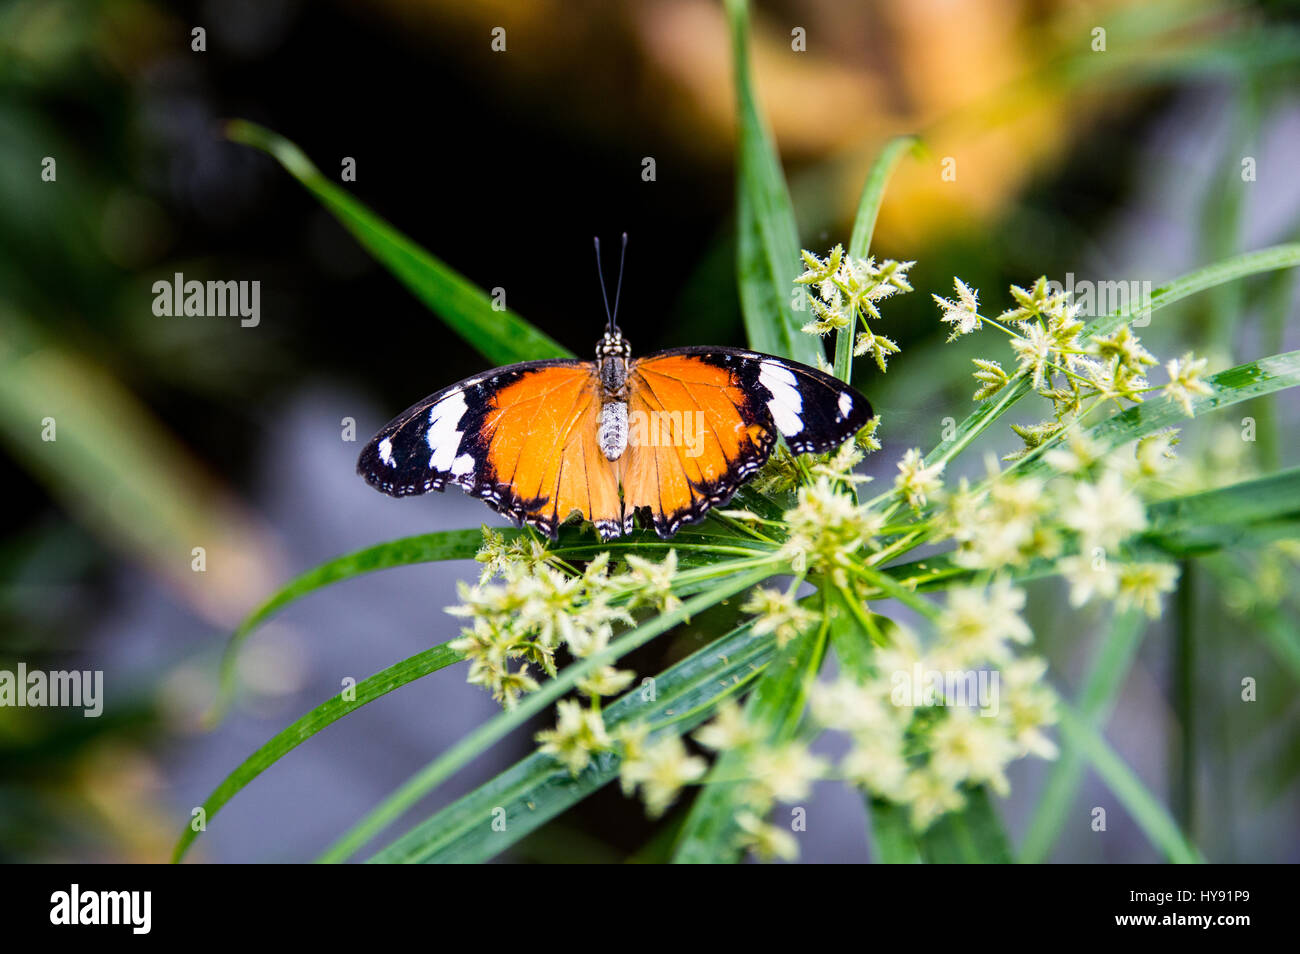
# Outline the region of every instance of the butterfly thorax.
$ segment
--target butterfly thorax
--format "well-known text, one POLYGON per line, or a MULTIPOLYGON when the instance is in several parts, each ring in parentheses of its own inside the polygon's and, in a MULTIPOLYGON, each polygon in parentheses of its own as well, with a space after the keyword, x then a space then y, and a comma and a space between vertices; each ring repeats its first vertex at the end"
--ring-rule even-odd
POLYGON ((630 344, 618 334, 607 333, 597 345, 596 360, 601 389, 602 405, 598 441, 602 453, 610 461, 618 460, 626 450, 628 434, 627 391, 628 366, 631 354, 630 344))

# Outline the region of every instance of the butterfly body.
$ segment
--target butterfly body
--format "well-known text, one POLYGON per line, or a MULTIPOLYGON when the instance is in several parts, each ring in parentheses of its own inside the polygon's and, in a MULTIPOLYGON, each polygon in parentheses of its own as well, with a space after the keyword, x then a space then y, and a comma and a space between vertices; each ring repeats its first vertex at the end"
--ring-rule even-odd
POLYGON ((769 458, 779 434, 795 453, 826 452, 855 434, 873 415, 865 397, 823 371, 770 355, 722 347, 678 348, 636 359, 616 328, 598 343, 594 361, 563 359, 516 364, 471 377, 423 399, 385 425, 361 452, 357 471, 375 488, 394 497, 418 494, 455 484, 519 524, 527 524, 554 538, 560 525, 575 512, 593 523, 602 540, 617 537, 634 529, 636 512, 648 512, 657 534, 666 538, 726 500, 769 458))

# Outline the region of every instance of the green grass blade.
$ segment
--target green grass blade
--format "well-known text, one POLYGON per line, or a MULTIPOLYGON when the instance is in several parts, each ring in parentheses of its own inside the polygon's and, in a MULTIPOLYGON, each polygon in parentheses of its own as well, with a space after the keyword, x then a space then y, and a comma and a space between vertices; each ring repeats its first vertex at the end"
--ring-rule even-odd
POLYGON ((966 805, 961 811, 949 813, 936 820, 919 839, 921 857, 926 863, 1002 864, 1013 861, 1009 843, 988 791, 983 787, 965 789, 966 805))
POLYGON ((923 861, 918 840, 911 826, 907 808, 880 798, 864 797, 869 814, 872 861, 883 864, 919 864, 923 861))
MULTIPOLYGON (((1300 243, 1290 243, 1244 254, 1191 272, 1153 291, 1146 310, 1151 314, 1201 291, 1256 274, 1300 265, 1300 243)), ((1002 391, 982 402, 956 429, 952 438, 940 442, 926 457, 927 464, 946 462, 970 444, 995 420, 1031 390, 1028 380, 1018 373, 1002 391)), ((1087 324, 1084 335, 1108 334, 1133 319, 1140 304, 1094 320, 1087 324)))
MULTIPOLYGON (((921 863, 921 856, 916 836, 911 827, 907 809, 886 800, 863 794, 863 804, 867 814, 873 861, 886 864, 921 863)), ((832 646, 842 675, 858 680, 869 679, 872 670, 873 646, 868 635, 847 608, 841 595, 833 604, 830 634, 832 646)), ((886 617, 875 616, 883 632, 892 624, 886 617)))
MULTIPOLYGON (((1129 611, 1115 616, 1085 678, 1077 704, 1079 715, 1095 728, 1104 726, 1127 677, 1145 631, 1145 619, 1138 611, 1129 611)), ((1062 745, 1059 757, 1052 769, 1036 807, 1020 850, 1020 861, 1027 863, 1045 862, 1058 838, 1066 817, 1073 807, 1078 788, 1084 776, 1086 766, 1083 753, 1068 741, 1062 745)))
POLYGON ((695 614, 749 588, 782 568, 774 561, 771 567, 734 576, 714 584, 710 590, 685 601, 681 606, 631 630, 609 644, 606 649, 569 666, 534 692, 523 698, 515 708, 502 712, 467 735, 417 773, 326 850, 319 860, 323 862, 344 861, 446 779, 482 752, 544 710, 574 687, 577 682, 599 668, 608 665, 695 614))
POLYGON ((1253 532, 1260 527, 1278 527, 1291 534, 1300 518, 1300 467, 1214 489, 1157 502, 1149 508, 1151 527, 1142 538, 1178 555, 1208 552, 1252 541, 1253 532))
POLYGON ((367 573, 390 568, 426 562, 473 558, 484 540, 480 529, 437 532, 408 537, 375 545, 329 560, 296 577, 269 598, 240 624, 228 643, 222 660, 219 695, 213 710, 204 719, 209 725, 214 724, 228 711, 236 686, 236 664, 239 651, 252 632, 270 617, 291 603, 323 587, 367 573))
POLYGON ((1132 770, 1089 723, 1086 718, 1065 706, 1060 706, 1060 727, 1062 735, 1070 744, 1082 752, 1098 775, 1125 808, 1153 845, 1162 851, 1168 859, 1176 863, 1200 863, 1204 860, 1195 846, 1189 843, 1166 808, 1152 795, 1132 770))
POLYGON ((799 273, 799 243, 793 208, 773 139, 759 112, 752 83, 748 49, 748 14, 746 0, 725 0, 731 34, 737 107, 738 149, 737 180, 737 273, 742 309, 750 345, 757 350, 789 358, 815 366, 824 353, 818 339, 799 331, 804 323, 792 302, 795 291, 794 280, 799 273))
POLYGON ((494 310, 489 295, 388 224, 339 186, 325 178, 299 148, 281 136, 251 122, 236 119, 227 124, 226 133, 231 140, 260 149, 273 157, 320 201, 367 250, 457 334, 495 364, 509 364, 528 360, 570 356, 570 352, 510 310, 494 310))
MULTIPOLYGON (((1236 366, 1204 379, 1212 393, 1192 396, 1192 407, 1196 415, 1231 406, 1292 387, 1300 383, 1300 351, 1291 351, 1236 366)), ((1129 408, 1088 429, 1087 433, 1103 448, 1109 450, 1167 427, 1184 425, 1189 421, 1180 404, 1161 394, 1129 408)), ((1015 462, 1009 469, 1029 474, 1043 470, 1044 446, 1015 462)))
MULTIPOLYGON (((759 744, 780 743, 793 737, 801 720, 809 692, 824 657, 827 637, 826 627, 814 633, 805 633, 786 646, 760 678, 746 705, 746 716, 756 729, 759 744)), ((743 768, 743 755, 738 752, 725 752, 716 761, 685 822, 673 859, 674 863, 717 863, 739 861, 740 850, 736 843, 737 782, 732 781, 743 768)))
POLYGON ((1294 678, 1300 681, 1300 634, 1297 630, 1295 620, 1276 607, 1263 612, 1258 618, 1259 635, 1264 644, 1290 672, 1294 678))
MULTIPOLYGON (((410 657, 363 680, 355 686, 355 700, 345 700, 340 693, 320 704, 278 733, 236 768, 203 802, 206 823, 210 823, 223 806, 256 777, 290 751, 331 724, 370 702, 400 687, 461 660, 462 656, 444 643, 410 657)), ((172 861, 179 862, 199 833, 188 826, 175 846, 172 861)))
MULTIPOLYGON (((206 719, 212 725, 227 712, 234 695, 237 656, 245 641, 258 626, 288 605, 321 588, 370 572, 421 563, 474 558, 483 541, 482 531, 466 529, 417 535, 381 543, 326 561, 290 581, 245 618, 233 634, 223 657, 218 701, 206 719)), ((624 551, 642 554, 678 550, 681 568, 711 564, 730 557, 757 555, 770 551, 771 547, 751 538, 739 536, 712 520, 695 527, 685 528, 670 541, 663 541, 652 531, 640 531, 615 541, 603 542, 594 539, 586 528, 565 528, 558 542, 548 547, 550 553, 567 560, 586 560, 606 551, 618 558, 624 551)), ((526 532, 512 528, 498 530, 507 540, 526 532)))
MULTIPOLYGON (((547 755, 535 752, 482 786, 434 814, 371 858, 371 862, 446 863, 480 862, 492 858, 614 779, 618 773, 619 758, 608 752, 574 777, 547 755), (492 824, 504 812, 504 831, 492 824)), ((647 702, 638 686, 604 710, 607 728, 639 721, 669 724, 652 734, 652 739, 665 732, 680 734, 703 722, 717 702, 736 692, 766 667, 774 652, 773 636, 753 636, 746 622, 655 677, 656 698, 647 702)))
MULTIPOLYGON (((892 139, 886 144, 870 170, 861 195, 848 249, 848 256, 855 258, 864 258, 868 255, 875 224, 888 180, 893 170, 905 151, 916 146, 920 140, 913 136, 900 136, 892 139)), ((851 380, 855 327, 844 327, 837 332, 833 373, 841 380, 847 382, 851 380)))
POLYGON ((868 255, 876 221, 888 181, 894 169, 907 150, 916 148, 921 140, 908 134, 891 139, 884 147, 870 170, 861 195, 848 249, 850 257, 864 258, 868 255))

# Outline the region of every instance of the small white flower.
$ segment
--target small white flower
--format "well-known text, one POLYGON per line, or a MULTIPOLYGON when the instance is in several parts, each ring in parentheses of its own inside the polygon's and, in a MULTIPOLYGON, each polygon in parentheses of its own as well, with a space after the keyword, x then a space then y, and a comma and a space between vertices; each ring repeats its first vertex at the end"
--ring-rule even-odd
POLYGON ((1213 389, 1205 382, 1199 379, 1206 369, 1208 358, 1197 358, 1189 351, 1180 358, 1172 359, 1167 363, 1166 368, 1170 379, 1163 389, 1163 393, 1181 406, 1189 418, 1195 414, 1192 403, 1193 394, 1205 396, 1213 394, 1213 389))
POLYGON ((704 777, 708 764, 701 758, 689 755, 680 737, 673 735, 666 735, 658 741, 645 745, 625 758, 620 767, 620 779, 625 792, 639 785, 647 813, 652 817, 659 817, 675 800, 682 787, 704 777))
POLYGON ((929 497, 941 489, 942 485, 940 478, 945 466, 943 462, 927 467, 919 449, 914 448, 908 450, 897 465, 900 474, 895 478, 895 489, 904 494, 910 506, 918 509, 926 505, 929 497))
POLYGON ((1095 597, 1112 598, 1118 593, 1119 575, 1111 561, 1107 560, 1103 549, 1097 548, 1097 552, 1072 556, 1061 559, 1057 564, 1057 570, 1070 584, 1070 605, 1077 608, 1085 605, 1095 597))
POLYGON ((1025 604, 1025 592, 1013 587, 1008 580, 1002 579, 987 587, 954 587, 949 590, 946 604, 935 624, 940 635, 953 644, 951 651, 955 661, 965 664, 978 664, 986 660, 1000 661, 1011 657, 1005 641, 1009 639, 1022 644, 1032 640, 1032 632, 1019 614, 1025 604))
POLYGON ((536 733, 535 738, 540 744, 540 751, 554 757, 565 765, 574 776, 587 766, 595 753, 609 748, 611 744, 600 713, 591 709, 585 709, 575 700, 562 700, 557 705, 558 720, 555 728, 536 733))
POLYGON ((1108 551, 1113 550, 1129 537, 1146 529, 1147 519, 1142 502, 1122 484, 1122 477, 1118 472, 1111 470, 1106 472, 1096 484, 1081 482, 1074 484, 1073 499, 1061 515, 1064 525, 1078 533, 1082 542, 1081 549, 1089 551, 1097 545, 1108 551))
POLYGON ((753 851, 761 860, 770 860, 776 858, 787 861, 794 861, 798 856, 798 843, 792 833, 774 825, 765 822, 755 813, 747 811, 737 815, 736 821, 741 831, 739 843, 742 848, 753 851))
POLYGON ((946 710, 946 716, 931 732, 931 770, 937 775, 955 785, 967 782, 978 784, 987 783, 999 795, 1006 796, 1011 788, 1005 774, 1005 766, 1017 756, 1017 746, 1009 736, 1001 720, 984 717, 967 708, 951 708, 946 710))
POLYGON ((958 278, 953 278, 958 300, 954 301, 935 295, 931 295, 943 312, 940 320, 954 327, 948 339, 950 341, 979 329, 982 325, 978 309, 978 291, 970 288, 958 278))
POLYGON ((777 745, 757 747, 746 754, 745 768, 762 800, 795 803, 808 797, 813 782, 825 774, 827 767, 826 760, 811 754, 804 742, 792 741, 777 745))
POLYGON ((718 708, 713 719, 695 731, 693 737, 700 746, 716 751, 723 751, 744 746, 755 740, 755 731, 738 705, 730 699, 718 708))
POLYGON ((1010 343, 1018 358, 1019 371, 1032 371, 1032 388, 1042 391, 1047 385, 1047 381, 1050 376, 1050 364, 1053 341, 1047 331, 1034 322, 1020 325, 1021 336, 1011 339, 1010 343))
POLYGON ((1139 607, 1151 618, 1159 617, 1161 608, 1161 596, 1174 590, 1179 574, 1178 566, 1166 563, 1129 563, 1119 568, 1119 593, 1117 605, 1122 608, 1139 607))

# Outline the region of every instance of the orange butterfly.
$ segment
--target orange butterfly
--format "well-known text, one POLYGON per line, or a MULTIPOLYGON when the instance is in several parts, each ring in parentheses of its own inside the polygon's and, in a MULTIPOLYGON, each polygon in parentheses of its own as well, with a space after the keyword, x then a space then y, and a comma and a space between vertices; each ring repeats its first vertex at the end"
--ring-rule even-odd
POLYGON ((655 531, 664 538, 723 503, 769 458, 779 432, 794 453, 827 452, 858 432, 874 415, 868 401, 848 385, 814 368, 770 355, 722 347, 682 347, 635 359, 615 320, 623 270, 620 262, 619 289, 603 338, 597 344, 595 360, 557 359, 514 364, 463 380, 418 402, 384 426, 359 455, 358 473, 379 491, 399 497, 457 485, 518 524, 525 523, 555 539, 564 520, 579 512, 606 541, 633 530, 636 511, 648 509, 655 531))

